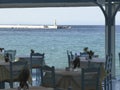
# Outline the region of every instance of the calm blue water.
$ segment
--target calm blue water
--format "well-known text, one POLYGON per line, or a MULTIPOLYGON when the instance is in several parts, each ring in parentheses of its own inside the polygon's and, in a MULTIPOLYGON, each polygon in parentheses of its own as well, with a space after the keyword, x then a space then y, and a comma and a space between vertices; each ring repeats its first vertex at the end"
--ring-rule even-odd
MULTIPOLYGON (((90 50, 92 50, 101 57, 105 57, 104 53, 105 51, 105 37, 104 26, 72 26, 72 28, 67 30, 62 29, 52 30, 48 30, 30 29, 0 29, 0 47, 2 47, 6 49, 16 49, 17 51, 17 55, 29 55, 30 53, 30 49, 34 49, 37 52, 45 53, 45 59, 47 64, 49 65, 53 65, 57 68, 63 68, 67 66, 68 65, 67 61, 67 56, 66 51, 69 50, 73 51, 74 52, 78 52, 82 51, 84 47, 89 47, 90 50)), ((116 56, 118 62, 118 52, 120 52, 120 26, 117 26, 116 29, 116 56)), ((117 62, 116 66, 118 64, 117 62)))

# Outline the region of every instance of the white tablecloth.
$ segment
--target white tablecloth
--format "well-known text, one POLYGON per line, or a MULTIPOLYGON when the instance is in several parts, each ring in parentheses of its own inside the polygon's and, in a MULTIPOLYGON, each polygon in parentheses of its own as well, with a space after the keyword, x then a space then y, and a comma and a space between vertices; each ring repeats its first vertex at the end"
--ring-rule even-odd
MULTIPOLYGON (((3 81, 9 81, 10 79, 10 63, 8 62, 3 61, 5 60, 0 60, 0 82, 3 81)), ((15 69, 16 70, 20 70, 19 67, 15 67, 17 68, 13 68, 13 71, 15 69)), ((31 79, 31 74, 29 78, 29 82, 30 84, 32 80, 31 79)), ((13 76, 14 79, 16 79, 20 76, 19 75, 17 76, 13 76)), ((23 70, 22 68, 21 71, 23 70)))
POLYGON ((105 63, 105 59, 103 58, 98 58, 86 59, 88 60, 84 59, 86 58, 80 57, 80 66, 81 68, 85 68, 89 66, 88 65, 89 62, 93 64, 94 65, 98 66, 99 65, 103 65, 103 67, 105 63))

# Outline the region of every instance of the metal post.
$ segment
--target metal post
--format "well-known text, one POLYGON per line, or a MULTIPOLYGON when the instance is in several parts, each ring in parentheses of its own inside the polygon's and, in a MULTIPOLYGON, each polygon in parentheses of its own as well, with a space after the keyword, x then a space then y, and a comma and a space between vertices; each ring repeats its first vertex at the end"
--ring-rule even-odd
POLYGON ((105 30, 105 54, 108 55, 112 54, 112 77, 115 78, 115 23, 114 19, 111 18, 113 18, 112 15, 113 15, 115 10, 114 11, 115 8, 114 3, 113 5, 110 1, 105 7, 107 16, 108 16, 106 20, 105 18, 106 22, 106 23, 105 27, 106 25, 105 30))
POLYGON ((112 54, 112 65, 113 63, 112 68, 112 77, 115 78, 115 17, 116 13, 118 10, 119 6, 120 7, 119 5, 116 9, 115 7, 115 3, 114 5, 111 0, 105 0, 107 1, 103 2, 105 5, 105 10, 103 7, 101 3, 97 2, 96 4, 99 6, 103 13, 105 17, 105 55, 109 55, 112 54))

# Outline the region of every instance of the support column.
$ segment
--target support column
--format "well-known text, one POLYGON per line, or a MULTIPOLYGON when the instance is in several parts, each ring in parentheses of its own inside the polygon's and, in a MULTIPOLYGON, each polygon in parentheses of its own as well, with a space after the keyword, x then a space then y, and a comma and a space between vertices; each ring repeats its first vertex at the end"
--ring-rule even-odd
POLYGON ((112 78, 115 78, 115 70, 116 72, 115 63, 115 21, 113 21, 112 16, 115 10, 115 5, 114 4, 108 5, 108 3, 105 7, 106 10, 105 10, 108 17, 107 18, 105 21, 106 22, 105 29, 105 54, 108 55, 112 54, 112 78))

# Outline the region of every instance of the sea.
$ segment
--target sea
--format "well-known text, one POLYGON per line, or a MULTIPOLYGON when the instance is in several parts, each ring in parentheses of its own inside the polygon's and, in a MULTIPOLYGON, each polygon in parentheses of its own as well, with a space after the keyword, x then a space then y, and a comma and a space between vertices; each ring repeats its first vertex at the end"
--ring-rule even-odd
MULTIPOLYGON (((1 28, 0 31, 0 48, 3 48, 7 50, 11 49, 17 51, 17 55, 16 56, 26 55, 30 55, 30 51, 32 48, 35 52, 44 53, 45 53, 45 60, 46 64, 51 66, 55 66, 55 68, 64 68, 68 66, 67 50, 71 51, 74 53, 78 53, 82 52, 84 47, 88 47, 88 49, 94 51, 95 54, 99 55, 100 58, 105 58, 105 26, 103 25, 71 25, 71 28, 69 29, 32 29, 22 28, 24 29, 16 28, 9 28, 5 29, 1 28)), ((116 66, 117 72, 120 72, 119 61, 118 53, 120 52, 120 26, 116 26, 116 66)))

